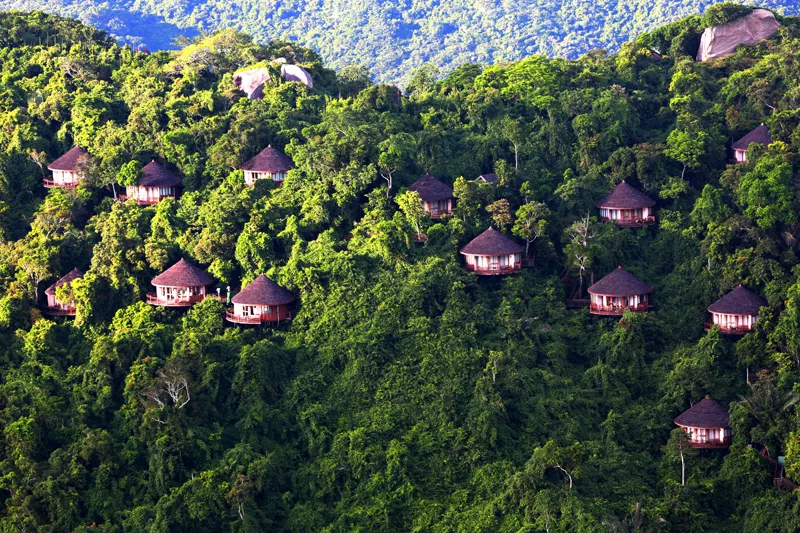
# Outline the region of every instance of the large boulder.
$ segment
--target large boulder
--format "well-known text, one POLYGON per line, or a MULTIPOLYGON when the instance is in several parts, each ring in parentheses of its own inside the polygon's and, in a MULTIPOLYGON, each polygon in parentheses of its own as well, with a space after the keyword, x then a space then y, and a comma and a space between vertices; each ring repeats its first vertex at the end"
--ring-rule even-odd
MULTIPOLYGON (((234 74, 234 83, 238 89, 243 90, 249 99, 254 100, 263 98, 263 90, 264 84, 270 80, 270 76, 266 68, 258 68, 250 70, 241 71, 234 74)), ((298 82, 305 85, 309 88, 313 88, 313 81, 311 75, 304 68, 291 64, 287 64, 285 59, 279 58, 272 63, 277 64, 281 64, 281 75, 286 82, 298 82)))
POLYGON ((726 56, 732 54, 739 45, 754 45, 772 36, 780 26, 772 13, 763 9, 756 9, 747 15, 734 21, 711 28, 705 28, 697 55, 698 62, 726 56))
POLYGON ((266 68, 258 68, 256 69, 248 70, 235 73, 234 78, 234 82, 237 88, 243 91, 249 99, 253 100, 263 98, 263 85, 270 80, 270 76, 266 68))

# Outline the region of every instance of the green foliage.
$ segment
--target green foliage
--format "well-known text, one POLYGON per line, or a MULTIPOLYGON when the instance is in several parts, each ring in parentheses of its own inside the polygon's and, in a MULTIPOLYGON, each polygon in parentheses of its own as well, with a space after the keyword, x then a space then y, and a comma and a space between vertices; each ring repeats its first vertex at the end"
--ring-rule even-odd
MULTIPOLYGON (((431 65, 415 74, 409 98, 400 98, 394 86, 372 85, 364 68, 329 71, 314 51, 280 40, 264 46, 233 30, 184 40, 178 53, 142 53, 118 46, 88 27, 39 13, 0 15, 0 279, 0 487, 5 505, 0 524, 7 531, 492 531, 791 531, 796 529, 796 495, 773 489, 774 466, 761 453, 786 457, 786 475, 799 481, 800 289, 797 167, 800 139, 796 100, 800 79, 796 20, 782 19, 785 29, 765 46, 743 48, 724 60, 701 65, 690 60, 705 19, 692 17, 643 36, 614 56, 598 50, 573 61, 535 55, 517 63, 462 67, 441 75, 431 65), (264 273, 297 296, 292 320, 272 326, 242 328, 225 323, 225 304, 212 297, 184 311, 151 306, 143 299, 153 277, 183 257, 196 262, 234 291, 264 273), (604 319, 564 305, 620 264, 653 286, 654 311, 604 319), (513 276, 477 277, 465 271, 458 250, 492 224, 527 245, 528 266, 513 276), (696 451, 672 420, 707 394, 730 409, 733 444, 729 449, 696 451), (624 179, 657 200, 658 226, 625 230, 597 221, 596 201, 624 179), (766 299, 754 331, 740 339, 703 326, 709 304, 741 283, 766 299), (116 186, 137 183, 143 162, 157 156, 184 177, 183 194, 148 207, 115 200, 116 186), (233 83, 234 72, 260 64, 275 70, 279 57, 312 71, 314 89, 272 78, 261 100, 244 99, 233 83), (87 184, 75 190, 41 188, 48 163, 78 142, 90 152, 87 184), (239 166, 269 143, 287 153, 296 165, 280 186, 264 180, 248 190, 239 166), (454 216, 429 221, 419 194, 407 187, 427 170, 454 188, 454 216), (76 305, 75 319, 41 316, 45 288, 75 266, 87 273, 55 293, 76 305), (726 146, 763 121, 769 125, 774 144, 749 148, 747 164, 726 164, 726 146), (474 180, 490 171, 500 176, 495 185, 474 180)), ((420 31, 457 36, 436 15, 420 31)), ((572 24, 598 16, 564 4, 572 24)), ((343 47, 352 12, 344 10, 337 19, 343 47)), ((742 11, 725 5, 708 14, 721 21, 742 11)), ((304 20, 301 13, 275 7, 282 20, 304 20)), ((272 28, 269 16, 260 12, 260 32, 272 28)), ((195 4, 167 16, 190 17, 195 4)), ((396 20, 380 32, 404 31, 396 20)), ((659 4, 651 17, 668 16, 659 4)))

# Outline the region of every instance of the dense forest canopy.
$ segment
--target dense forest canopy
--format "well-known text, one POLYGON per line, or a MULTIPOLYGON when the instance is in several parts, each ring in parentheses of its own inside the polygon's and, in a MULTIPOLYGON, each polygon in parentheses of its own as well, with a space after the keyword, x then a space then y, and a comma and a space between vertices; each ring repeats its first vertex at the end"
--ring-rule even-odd
MULTIPOLYGON (((182 0, 0 0, 0 9, 44 10, 50 13, 73 17, 106 31, 123 42, 136 46, 145 46, 151 50, 173 48, 175 38, 234 28, 252 35, 256 42, 265 43, 278 39, 290 40, 319 52, 328 66, 339 69, 349 65, 361 65, 371 70, 377 82, 406 83, 411 70, 429 62, 446 73, 464 63, 494 64, 504 61, 515 61, 537 54, 575 58, 594 49, 616 50, 641 33, 690 15, 698 15, 718 0, 611 0, 600 2, 585 0, 560 0, 556 2, 541 0, 369 0, 356 2, 339 0, 182 0)), ((759 5, 785 15, 800 15, 797 2, 793 0, 751 0, 743 3, 759 5)))
POLYGON ((538 56, 490 68, 466 63, 442 78, 430 69, 415 70, 402 100, 392 86, 372 85, 360 68, 334 72, 312 50, 281 40, 263 46, 232 30, 196 39, 177 52, 139 53, 78 22, 36 12, 0 15, 0 488, 3 531, 391 531, 549 532, 565 531, 796 531, 800 492, 776 490, 760 449, 785 458, 787 476, 800 482, 800 307, 798 154, 800 150, 800 22, 787 17, 771 40, 706 64, 693 61, 702 28, 743 14, 739 7, 723 6, 643 35, 613 55, 595 51, 572 61, 538 56), (210 298, 186 311, 149 306, 142 300, 154 277, 183 257, 203 267, 224 287, 242 287, 264 272, 298 298, 295 320, 272 327, 240 328, 224 324, 224 303, 210 298), (565 299, 620 265, 653 286, 654 311, 611 319, 566 307, 565 299), (457 251, 491 224, 528 248, 532 265, 516 275, 480 278, 466 271, 457 251), (733 444, 726 450, 685 451, 672 419, 707 395, 729 409, 733 444), (704 329, 709 304, 741 283, 766 299, 754 332, 739 339, 704 329), (623 180, 657 200, 658 225, 624 230, 599 222, 595 202, 623 180), (115 200, 114 193, 153 158, 184 178, 184 194, 149 207, 115 200), (233 84, 234 71, 280 58, 302 66, 314 76, 314 89, 273 76, 260 100, 249 100, 233 84), (454 187, 455 216, 434 221, 421 214, 409 185, 426 171, 454 187), (247 189, 239 166, 269 144, 286 152, 296 164, 280 187, 263 179, 247 189), (73 190, 42 188, 48 165, 75 144, 89 151, 84 184, 73 190), (75 267, 86 273, 57 292, 75 301, 77 317, 47 319, 40 312, 44 289, 75 267), (731 164, 730 144, 764 122, 774 143, 749 147, 747 164, 731 164), (500 176, 497 186, 472 180, 491 171, 500 176))

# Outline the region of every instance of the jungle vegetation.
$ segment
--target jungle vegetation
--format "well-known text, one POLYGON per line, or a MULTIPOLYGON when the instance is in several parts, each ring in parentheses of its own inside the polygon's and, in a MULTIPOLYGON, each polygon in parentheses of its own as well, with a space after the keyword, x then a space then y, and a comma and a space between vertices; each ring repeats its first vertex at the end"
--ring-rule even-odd
MULTIPOLYGON (((693 61, 701 25, 694 17, 645 33, 613 54, 596 51, 571 60, 535 55, 517 62, 486 67, 465 63, 443 77, 428 67, 414 72, 402 100, 391 86, 373 85, 363 69, 330 70, 311 49, 284 40, 262 45, 233 30, 201 37, 175 52, 141 53, 73 20, 36 12, 0 14, 0 485, 2 531, 312 531, 605 532, 796 531, 800 492, 778 491, 752 443, 786 457, 787 475, 800 481, 800 222, 800 23, 788 17, 772 40, 711 63, 693 61), (298 295, 297 315, 291 323, 249 330, 224 324, 222 303, 210 298, 186 312, 148 306, 142 300, 152 278, 182 257, 204 266, 223 286, 242 286, 263 272, 298 295), (611 320, 565 306, 570 287, 601 277, 621 264, 654 287, 655 311, 611 320), (687 454, 683 484, 672 419, 706 394, 730 408, 733 443, 730 449, 687 454), (517 275, 481 279, 465 271, 457 250, 491 224, 529 246, 536 264, 517 275), (112 190, 130 177, 131 163, 155 158, 185 177, 183 195, 149 207, 114 200, 112 190), (737 340, 703 328, 708 304, 741 283, 767 299, 754 333, 737 340), (623 178, 658 200, 659 225, 626 231, 598 221, 594 203, 623 178), (304 66, 316 80, 313 90, 275 77, 260 100, 248 100, 232 83, 236 69, 280 57, 304 66), (438 222, 421 217, 405 188, 426 171, 454 186, 456 215, 438 222), (270 143, 290 154, 296 165, 281 187, 262 181, 247 189, 238 165, 270 143), (93 155, 84 185, 74 190, 42 188, 47 164, 77 143, 93 155), (38 308, 45 287, 76 266, 87 273, 69 287, 79 312, 74 319, 44 319, 38 308), (750 147, 747 164, 731 164, 729 145, 764 121, 774 144, 750 147), (492 170, 501 177, 497 187, 472 181, 492 170), (428 235, 423 245, 414 241, 417 226, 428 235)), ((705 15, 723 21, 742 12, 724 5, 705 15)))

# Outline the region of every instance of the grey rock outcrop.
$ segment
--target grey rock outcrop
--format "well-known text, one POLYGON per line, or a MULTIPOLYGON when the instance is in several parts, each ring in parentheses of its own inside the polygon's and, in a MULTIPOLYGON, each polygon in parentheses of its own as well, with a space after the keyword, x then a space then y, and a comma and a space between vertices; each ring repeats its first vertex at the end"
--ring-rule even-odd
POLYGON ((722 57, 732 54, 738 45, 754 45, 772 36, 780 26, 772 13, 763 9, 756 9, 747 15, 734 21, 711 28, 706 28, 702 36, 696 59, 701 62, 716 58, 722 57))
MULTIPOLYGON (((269 71, 265 68, 250 69, 252 70, 241 71, 234 74, 234 83, 236 87, 246 93, 247 97, 252 100, 263 98, 263 87, 270 79, 269 71)), ((308 71, 299 66, 285 63, 285 59, 281 58, 274 63, 281 63, 281 75, 286 82, 298 82, 305 85, 309 88, 313 88, 313 81, 311 76, 308 71)))

